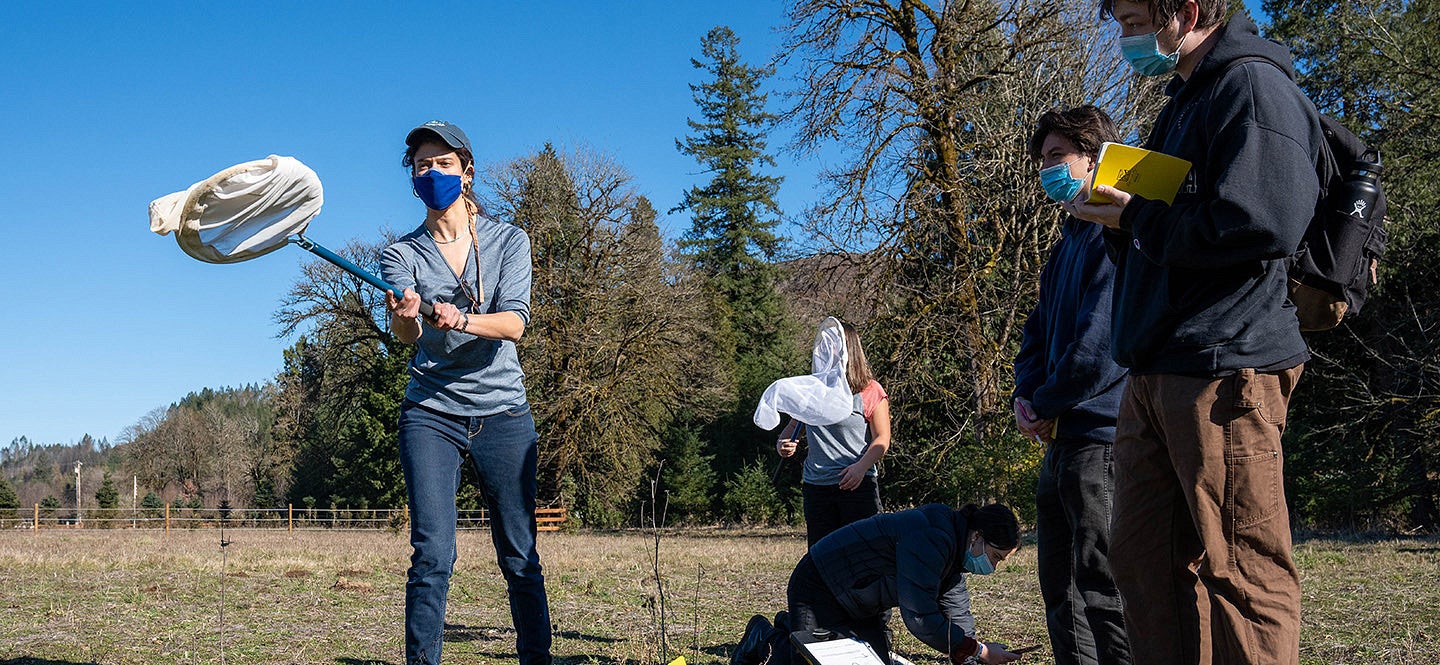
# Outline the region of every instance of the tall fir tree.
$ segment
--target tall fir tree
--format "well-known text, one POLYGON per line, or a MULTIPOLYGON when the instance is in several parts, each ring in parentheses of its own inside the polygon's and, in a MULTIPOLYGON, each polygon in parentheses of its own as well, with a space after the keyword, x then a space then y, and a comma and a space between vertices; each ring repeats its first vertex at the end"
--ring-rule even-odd
POLYGON ((694 158, 712 178, 707 185, 690 188, 674 211, 689 211, 693 222, 679 245, 706 279, 715 317, 719 355, 733 359, 731 377, 737 398, 731 409, 708 428, 719 471, 730 476, 769 446, 748 419, 755 400, 770 381, 801 369, 795 344, 796 330, 777 288, 780 273, 775 263, 783 242, 775 232, 782 213, 775 199, 783 178, 761 172, 776 163, 767 151, 767 134, 778 118, 766 110, 767 95, 761 88, 774 69, 745 65, 738 51, 739 39, 728 26, 712 28, 702 41, 702 60, 692 59, 692 66, 706 73, 706 81, 689 86, 701 117, 687 121, 692 134, 676 143, 678 151, 694 158))
POLYGON ((118 515, 119 493, 113 481, 111 472, 107 470, 103 475, 103 479, 101 484, 94 494, 96 501, 97 507, 92 516, 97 521, 97 525, 101 528, 112 528, 115 524, 115 519, 118 515))
POLYGON ((95 496, 98 507, 102 509, 114 509, 118 507, 119 494, 117 489, 114 484, 111 473, 107 470, 103 475, 103 479, 101 485, 96 491, 95 496))

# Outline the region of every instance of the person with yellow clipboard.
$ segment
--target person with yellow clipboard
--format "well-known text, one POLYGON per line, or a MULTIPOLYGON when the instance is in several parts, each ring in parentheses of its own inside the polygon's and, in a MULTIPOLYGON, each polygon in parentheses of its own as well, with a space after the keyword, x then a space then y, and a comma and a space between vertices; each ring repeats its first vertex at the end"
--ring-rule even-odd
POLYGON ((1143 148, 1193 162, 1172 203, 1099 184, 1094 189, 1111 202, 1065 204, 1070 213, 1103 226, 1117 262, 1111 348, 1117 362, 1130 370, 1117 422, 1114 458, 1117 471, 1109 562, 1124 601, 1126 626, 1135 663, 1298 664, 1302 594, 1286 508, 1282 436, 1292 393, 1310 356, 1288 290, 1288 259, 1297 251, 1321 198, 1316 167, 1326 140, 1315 107, 1295 83, 1294 63, 1286 47, 1264 39, 1244 11, 1231 14, 1228 0, 1099 0, 1100 17, 1113 19, 1122 55, 1140 75, 1169 76, 1167 100, 1143 148))

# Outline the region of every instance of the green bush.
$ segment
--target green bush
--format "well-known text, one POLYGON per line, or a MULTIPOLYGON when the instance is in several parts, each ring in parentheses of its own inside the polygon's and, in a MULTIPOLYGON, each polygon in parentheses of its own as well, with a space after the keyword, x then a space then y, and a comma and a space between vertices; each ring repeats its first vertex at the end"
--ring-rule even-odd
POLYGON ((783 515, 785 506, 774 486, 762 460, 757 459, 746 466, 725 484, 726 490, 723 500, 724 507, 728 516, 737 521, 749 524, 767 524, 775 521, 783 515))
POLYGON ((163 516, 165 504, 161 498, 154 492, 149 492, 142 498, 139 506, 143 517, 150 518, 158 518, 163 516))

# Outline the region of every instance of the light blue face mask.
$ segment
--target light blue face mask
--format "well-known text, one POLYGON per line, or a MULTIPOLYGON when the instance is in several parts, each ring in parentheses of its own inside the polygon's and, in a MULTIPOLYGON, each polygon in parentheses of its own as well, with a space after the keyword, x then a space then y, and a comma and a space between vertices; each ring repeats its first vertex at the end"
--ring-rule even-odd
POLYGON ((982 550, 980 555, 974 555, 967 548, 964 568, 969 572, 980 575, 988 575, 994 572, 995 568, 989 557, 985 553, 982 545, 982 550))
MULTIPOLYGON (((1167 55, 1159 50, 1156 32, 1150 33, 1119 38, 1119 43, 1123 56, 1138 73, 1145 76, 1158 76, 1172 72, 1178 63, 1180 46, 1172 53, 1167 55)), ((1186 38, 1182 37, 1181 46, 1186 38)))
POLYGON ((1066 202, 1074 199, 1084 185, 1084 180, 1072 176, 1070 172, 1070 162, 1065 162, 1048 167, 1039 171, 1040 184, 1048 197, 1057 202, 1066 202))

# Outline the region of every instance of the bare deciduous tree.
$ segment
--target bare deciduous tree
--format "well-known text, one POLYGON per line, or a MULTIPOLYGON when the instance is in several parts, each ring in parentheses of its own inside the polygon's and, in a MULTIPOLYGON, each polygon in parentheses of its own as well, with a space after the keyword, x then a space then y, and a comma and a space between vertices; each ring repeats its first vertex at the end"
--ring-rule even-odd
POLYGON ((1011 365, 1025 313, 1033 306, 1040 267, 1058 232, 1058 210, 1045 204, 1025 145, 1036 117, 1053 107, 1093 103, 1108 109, 1134 136, 1138 123, 1151 117, 1158 98, 1153 85, 1137 86, 1091 6, 1059 3, 891 0, 806 0, 793 5, 784 60, 800 69, 786 118, 799 128, 793 148, 805 155, 838 146, 846 160, 822 174, 828 192, 808 213, 807 226, 824 250, 859 262, 877 300, 867 338, 875 340, 873 355, 897 401, 897 429, 905 442, 895 448, 901 486, 910 481, 909 497, 1004 496, 1003 482, 1024 484, 1025 474, 979 474, 977 470, 1033 465, 1020 436, 1006 436, 1011 365), (904 474, 905 467, 949 470, 952 481, 936 486, 931 473, 904 474), (965 455, 952 456, 957 445, 970 448, 965 455))

